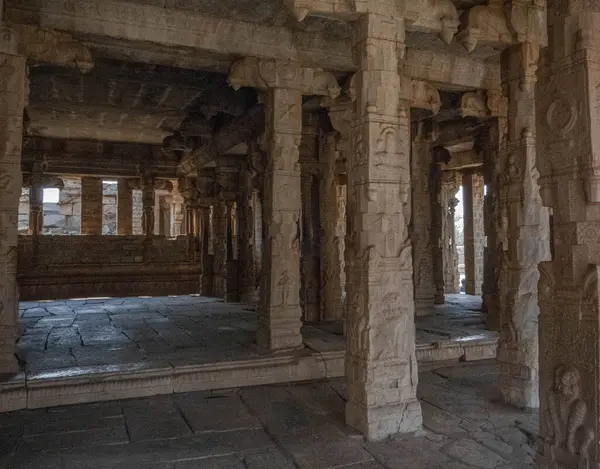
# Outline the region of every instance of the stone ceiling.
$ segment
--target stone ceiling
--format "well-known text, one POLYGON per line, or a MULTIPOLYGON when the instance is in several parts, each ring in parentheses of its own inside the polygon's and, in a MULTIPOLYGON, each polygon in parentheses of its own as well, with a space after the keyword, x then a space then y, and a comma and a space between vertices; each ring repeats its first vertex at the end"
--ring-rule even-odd
POLYGON ((30 104, 27 111, 29 120, 28 134, 46 137, 84 139, 161 144, 164 138, 178 130, 184 130, 187 136, 199 136, 211 134, 231 120, 243 114, 257 102, 257 94, 252 90, 247 88, 234 91, 227 83, 227 75, 197 70, 177 69, 161 66, 102 59, 97 59, 95 68, 88 74, 82 75, 69 69, 45 66, 31 68, 30 104))

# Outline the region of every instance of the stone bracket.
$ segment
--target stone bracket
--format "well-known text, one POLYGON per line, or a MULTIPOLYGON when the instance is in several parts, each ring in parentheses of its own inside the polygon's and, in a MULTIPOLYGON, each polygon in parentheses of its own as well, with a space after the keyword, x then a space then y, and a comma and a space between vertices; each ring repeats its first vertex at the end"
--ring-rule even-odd
POLYGON ((341 89, 334 75, 321 69, 302 67, 296 61, 272 60, 267 60, 254 57, 247 57, 234 63, 230 70, 228 82, 236 90, 242 87, 252 87, 264 90, 275 88, 284 88, 301 90, 303 95, 312 95, 327 96, 334 100, 340 93, 341 89))
POLYGON ((511 45, 516 42, 510 29, 506 17, 502 8, 494 5, 479 5, 471 8, 465 15, 464 19, 456 38, 470 54, 479 45, 486 45, 498 48, 503 48, 511 45))
POLYGON ((0 29, 0 51, 4 53, 26 57, 31 60, 48 63, 56 65, 76 68, 83 72, 88 72, 95 66, 91 53, 88 48, 76 40, 69 34, 34 26, 19 24, 1 24, 0 29))
POLYGON ((412 107, 431 110, 435 115, 439 110, 442 104, 442 102, 438 90, 432 85, 426 82, 417 80, 411 80, 410 99, 410 106, 412 107))

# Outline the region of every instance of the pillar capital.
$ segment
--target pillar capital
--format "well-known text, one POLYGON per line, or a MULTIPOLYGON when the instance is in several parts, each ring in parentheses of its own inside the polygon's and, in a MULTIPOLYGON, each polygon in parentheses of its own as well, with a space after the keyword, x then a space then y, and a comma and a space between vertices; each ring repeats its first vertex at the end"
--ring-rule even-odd
POLYGON ((0 27, 0 53, 25 57, 31 60, 76 68, 83 72, 88 72, 93 68, 94 64, 92 55, 88 48, 68 34, 35 26, 20 24, 10 24, 2 23, 0 27))
POLYGON ((242 87, 252 87, 264 90, 275 88, 293 89, 301 92, 306 95, 313 95, 328 96, 333 99, 340 94, 340 88, 334 75, 321 69, 303 67, 298 62, 289 60, 275 60, 261 59, 254 57, 247 57, 234 63, 230 70, 228 82, 235 89, 242 87))

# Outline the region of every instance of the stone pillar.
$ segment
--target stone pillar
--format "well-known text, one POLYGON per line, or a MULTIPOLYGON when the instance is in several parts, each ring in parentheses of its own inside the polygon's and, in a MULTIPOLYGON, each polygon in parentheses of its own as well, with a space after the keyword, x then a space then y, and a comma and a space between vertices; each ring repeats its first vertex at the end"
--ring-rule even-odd
MULTIPOLYGON (((256 276, 256 265, 254 261, 255 239, 255 222, 254 191, 254 177, 256 177, 251 170, 249 162, 245 161, 242 166, 240 174, 240 184, 239 225, 240 230, 239 237, 239 284, 240 300, 242 303, 253 304, 257 302, 256 276)), ((251 159, 251 155, 248 155, 248 159, 251 159)))
POLYGON ((220 298, 225 298, 227 287, 227 239, 228 235, 227 224, 227 203, 223 200, 219 200, 213 206, 213 231, 214 237, 213 244, 214 248, 213 271, 213 296, 220 298))
POLYGON ((43 174, 40 162, 36 162, 34 165, 31 176, 31 182, 29 200, 29 234, 34 235, 41 235, 43 232, 43 226, 44 222, 43 217, 43 174))
POLYGON ((302 67, 294 61, 280 60, 265 60, 249 57, 234 63, 230 71, 228 82, 235 88, 242 86, 254 86, 264 91, 266 95, 265 103, 266 117, 265 133, 268 150, 263 199, 265 234, 261 281, 261 304, 257 337, 257 345, 274 350, 302 347, 300 297, 299 221, 301 209, 299 150, 302 128, 302 95, 327 96, 333 99, 339 95, 340 88, 334 75, 324 71, 302 67))
MULTIPOLYGON (((499 172, 501 155, 506 152, 506 132, 507 126, 506 105, 502 104, 502 116, 489 120, 486 124, 485 131, 482 136, 484 181, 487 187, 484 203, 484 224, 487 241, 484 253, 484 274, 482 311, 487 314, 487 327, 492 330, 500 331, 501 326, 499 288, 500 265, 503 255, 503 246, 501 239, 503 230, 500 214, 500 201, 499 172)), ((502 102, 507 100, 502 96, 502 102)), ((489 90, 488 95, 493 91, 489 90)))
POLYGON ((442 196, 441 192, 442 178, 442 174, 441 163, 447 163, 450 159, 450 154, 444 147, 435 147, 432 152, 432 161, 430 165, 429 185, 431 210, 431 224, 430 229, 432 265, 433 267, 433 276, 435 291, 434 304, 443 304, 445 300, 444 295, 444 282, 443 243, 443 221, 445 214, 442 208, 442 196))
POLYGON ((483 175, 478 173, 466 173, 463 178, 464 234, 465 277, 466 277, 465 293, 472 295, 482 295, 483 273, 484 230, 483 217, 484 183, 483 175))
POLYGON ((314 322, 320 320, 320 310, 319 291, 320 287, 319 260, 318 246, 315 246, 317 239, 317 233, 315 227, 315 195, 313 189, 313 183, 315 176, 309 171, 303 169, 301 177, 302 207, 302 214, 301 273, 301 296, 302 318, 304 322, 314 322))
POLYGON ((264 221, 266 230, 263 251, 261 289, 261 303, 257 341, 259 346, 273 350, 291 349, 303 346, 301 333, 300 282, 299 221, 301 210, 301 199, 299 153, 302 125, 302 93, 295 81, 298 74, 298 65, 293 62, 277 63, 275 85, 266 92, 266 127, 268 150, 264 195, 264 221))
POLYGON ((128 179, 118 179, 117 210, 117 231, 118 235, 132 235, 133 206, 132 191, 128 179))
POLYGON ((26 97, 26 58, 0 53, 0 72, 4 85, 0 90, 0 188, 0 234, 0 257, 2 261, 0 265, 0 333, 0 375, 16 373, 19 368, 14 352, 18 314, 18 287, 16 278, 17 268, 18 224, 18 209, 22 183, 21 162, 23 127, 23 115, 26 97))
POLYGON ((202 240, 201 244, 202 252, 202 287, 201 292, 203 296, 213 296, 213 257, 209 251, 210 245, 212 241, 211 236, 211 205, 200 206, 200 216, 202 220, 202 229, 201 236, 202 240))
POLYGON ((416 314, 426 314, 430 312, 434 302, 436 290, 434 281, 433 256, 433 240, 431 231, 432 215, 430 188, 432 153, 431 139, 420 130, 417 134, 413 136, 411 165, 412 173, 411 199, 412 205, 412 234, 414 281, 414 293, 416 314))
POLYGON ((342 295, 343 245, 343 233, 341 228, 345 226, 344 199, 340 200, 340 187, 336 173, 336 165, 338 153, 336 147, 338 138, 335 133, 324 134, 320 134, 319 159, 322 169, 320 182, 320 200, 319 200, 321 227, 320 245, 321 249, 320 257, 321 261, 321 318, 327 321, 339 321, 343 318, 342 295))
MULTIPOLYGON (((505 70, 503 87, 508 91, 508 124, 507 143, 501 148, 500 159, 499 198, 502 230, 503 238, 503 254, 500 260, 499 287, 500 297, 500 336, 498 359, 501 364, 499 390, 504 401, 519 407, 539 407, 538 346, 538 263, 549 259, 549 211, 543 208, 539 192, 536 155, 535 70, 531 70, 530 63, 536 68, 540 45, 524 44, 511 47, 503 52, 502 63, 505 70)), ((578 86, 574 83, 568 86, 578 86)))
POLYGON ((155 181, 153 177, 147 175, 142 178, 142 201, 143 205, 142 224, 143 233, 149 237, 154 235, 155 221, 155 181))
POLYGON ((158 224, 158 234, 162 236, 169 236, 170 234, 169 230, 170 226, 170 204, 167 202, 165 194, 158 197, 158 211, 159 215, 158 224))
POLYGON ((444 293, 460 293, 460 277, 458 267, 458 255, 455 236, 455 210, 459 201, 455 196, 460 187, 462 179, 459 173, 451 171, 444 171, 442 175, 441 198, 442 212, 443 210, 442 229, 443 233, 442 238, 444 281, 444 293))
MULTIPOLYGON (((599 40, 596 25, 600 8, 596 2, 567 3, 548 1, 548 32, 552 34, 541 61, 536 103, 538 140, 537 165, 543 205, 551 209, 550 225, 551 259, 539 265, 539 329, 540 432, 541 436, 539 467, 543 469, 566 468, 596 468, 600 463, 600 362, 597 357, 600 347, 600 275, 600 172, 599 108, 600 96, 599 40)), ((530 243, 524 243, 523 248, 534 249, 530 243)))
POLYGON ((81 235, 102 235, 103 200, 103 186, 101 178, 91 177, 81 177, 81 235))
POLYGON ((348 163, 348 182, 349 256, 346 368, 348 384, 348 400, 346 406, 346 422, 364 433, 369 440, 379 440, 397 432, 411 432, 421 428, 422 420, 421 408, 416 396, 418 377, 415 347, 414 303, 412 273, 411 244, 408 232, 409 210, 406 206, 410 190, 410 129, 409 80, 399 74, 399 62, 404 52, 404 20, 397 15, 395 6, 381 2, 379 13, 368 13, 360 17, 355 25, 354 48, 358 69, 354 79, 357 98, 356 119, 352 129, 352 147, 348 163))

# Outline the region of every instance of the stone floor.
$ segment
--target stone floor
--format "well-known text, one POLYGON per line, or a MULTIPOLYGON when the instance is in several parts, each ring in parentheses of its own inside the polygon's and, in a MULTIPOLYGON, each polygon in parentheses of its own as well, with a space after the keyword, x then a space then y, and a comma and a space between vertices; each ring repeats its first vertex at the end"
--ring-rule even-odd
MULTIPOLYGON (((21 302, 20 309, 21 335, 17 342, 19 358, 24 369, 30 375, 51 370, 80 367, 90 370, 94 367, 147 362, 167 362, 172 366, 254 358, 260 354, 253 346, 257 324, 256 312, 247 306, 227 303, 210 298, 194 296, 178 297, 118 298, 35 302, 21 302)), ((480 312, 481 298, 464 295, 447 295, 447 304, 437 307, 429 316, 417 316, 417 343, 422 346, 448 341, 466 342, 496 337, 495 332, 485 331, 485 316, 480 312)), ((344 343, 341 328, 325 324, 304 326, 303 335, 307 347, 318 352, 344 349, 344 343)))
MULTIPOLYGON (((225 391, 200 392, 46 409, 19 411, 0 415, 0 469, 185 469, 318 469, 335 468, 358 469, 532 469, 538 423, 538 414, 521 412, 497 403, 494 399, 494 386, 498 372, 496 363, 480 362, 420 373, 419 394, 424 414, 424 430, 415 435, 396 437, 377 443, 365 443, 359 435, 343 424, 344 402, 346 391, 343 379, 288 385, 267 386, 225 391)), ((85 342, 86 332, 78 336, 85 342)))

